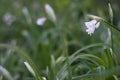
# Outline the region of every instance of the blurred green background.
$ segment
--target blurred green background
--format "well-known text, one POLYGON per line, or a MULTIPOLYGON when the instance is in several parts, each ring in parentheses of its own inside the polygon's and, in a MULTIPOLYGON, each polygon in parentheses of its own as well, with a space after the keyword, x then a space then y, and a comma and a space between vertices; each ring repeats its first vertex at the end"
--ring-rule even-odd
MULTIPOLYGON (((51 71, 51 75, 52 77, 52 70, 54 74, 54 68, 52 69, 53 64, 52 63, 52 59, 54 63, 54 60, 60 62, 59 64, 55 65, 56 67, 55 66, 56 74, 62 66, 66 58, 66 57, 71 55, 77 50, 86 46, 87 45, 98 43, 106 43, 108 36, 106 24, 102 23, 100 24, 100 28, 96 30, 94 34, 91 36, 87 34, 85 30, 86 28, 84 24, 84 22, 91 20, 87 17, 87 14, 91 14, 99 16, 106 19, 106 20, 110 21, 108 4, 109 2, 112 6, 114 15, 113 22, 113 24, 119 27, 120 27, 120 0, 0 0, 0 43, 4 43, 12 45, 15 45, 25 49, 27 53, 31 58, 40 71, 42 76, 48 77, 47 74, 47 68, 51 71), (51 20, 47 19, 44 25, 40 26, 36 24, 37 19, 41 17, 47 17, 44 6, 47 3, 52 7, 55 12, 55 13, 57 20, 55 25, 51 20), (28 18, 26 18, 26 16, 23 11, 23 9, 27 9, 29 13, 28 18)), ((24 64, 24 60, 19 57, 18 55, 14 54, 15 52, 11 50, 7 49, 0 49, 0 65, 7 69, 13 78, 15 80, 35 80, 26 68, 24 64)), ((115 58, 117 62, 118 60, 117 66, 119 65, 120 61, 119 62, 120 52, 120 39, 119 32, 113 30, 114 46, 114 52, 117 57, 115 58)), ((103 47, 97 47, 89 49, 88 49, 83 52, 84 53, 93 54, 99 56, 103 53, 104 53, 104 51, 103 47)), ((79 75, 84 73, 88 70, 86 69, 81 68, 81 71, 79 67, 73 67, 73 71, 72 74, 75 75, 79 75)), ((85 63, 84 59, 83 61, 77 61, 70 65, 75 65, 80 62, 81 63, 85 64, 85 63)), ((88 65, 92 67, 94 65, 92 65, 88 63, 88 65)), ((3 80, 7 80, 4 78, 3 76, 3 80)), ((69 80, 67 78, 63 80, 69 80)), ((89 79, 85 79, 87 80, 93 80, 89 79)), ((82 79, 77 79, 80 80, 84 80, 82 79)), ((54 80, 56 79, 52 79, 50 80, 54 80)), ((98 80, 97 79, 93 79, 94 80, 98 80)), ((109 79, 107 80, 111 80, 113 79, 109 79)))

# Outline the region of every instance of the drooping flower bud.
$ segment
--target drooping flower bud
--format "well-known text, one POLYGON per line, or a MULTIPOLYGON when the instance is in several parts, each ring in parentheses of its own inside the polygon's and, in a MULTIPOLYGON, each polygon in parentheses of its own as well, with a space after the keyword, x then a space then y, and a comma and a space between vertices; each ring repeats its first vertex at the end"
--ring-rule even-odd
POLYGON ((49 4, 45 4, 45 8, 46 14, 47 14, 49 19, 55 23, 56 21, 56 17, 53 9, 49 4))

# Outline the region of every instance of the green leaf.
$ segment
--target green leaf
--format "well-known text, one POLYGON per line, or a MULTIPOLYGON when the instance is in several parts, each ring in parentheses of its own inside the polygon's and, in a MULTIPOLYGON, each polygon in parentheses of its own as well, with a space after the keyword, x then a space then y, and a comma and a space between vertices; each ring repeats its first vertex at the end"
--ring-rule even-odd
POLYGON ((105 49, 106 55, 106 57, 108 61, 108 66, 107 64, 108 68, 110 68, 114 67, 114 62, 112 54, 114 53, 111 53, 109 49, 105 49))
POLYGON ((116 74, 120 72, 120 66, 118 66, 113 68, 112 68, 108 70, 104 71, 101 73, 96 73, 86 74, 78 76, 73 77, 72 79, 74 80, 78 80, 88 78, 92 77, 90 78, 98 78, 114 75, 112 74, 116 74))
MULTIPOLYGON (((0 74, 4 76, 6 76, 4 77, 8 80, 13 80, 12 76, 10 75, 9 71, 2 66, 0 64, 0 74)), ((1 78, 3 77, 1 76, 0 76, 1 78)), ((1 79, 0 78, 0 80, 1 80, 1 79)))
POLYGON ((112 28, 120 32, 120 29, 116 26, 112 24, 105 20, 100 20, 110 26, 112 28))

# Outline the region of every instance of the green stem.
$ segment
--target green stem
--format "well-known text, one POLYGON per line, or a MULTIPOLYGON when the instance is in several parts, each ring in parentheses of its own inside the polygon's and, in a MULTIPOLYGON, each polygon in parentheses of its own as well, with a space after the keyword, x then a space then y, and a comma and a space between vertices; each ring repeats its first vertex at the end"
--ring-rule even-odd
POLYGON ((103 19, 100 20, 108 25, 112 28, 113 28, 119 32, 120 32, 120 29, 116 26, 110 23, 103 19))
POLYGON ((64 45, 65 43, 64 47, 65 45, 65 50, 64 50, 66 55, 66 59, 68 68, 67 67, 68 73, 68 79, 71 80, 72 80, 72 70, 71 69, 69 56, 68 52, 68 48, 67 39, 66 41, 65 37, 63 37, 64 39, 64 45))
MULTIPOLYGON (((111 45, 112 51, 114 49, 113 44, 113 34, 112 27, 110 28, 111 36, 111 45)), ((113 20, 111 18, 111 24, 113 24, 113 20)))

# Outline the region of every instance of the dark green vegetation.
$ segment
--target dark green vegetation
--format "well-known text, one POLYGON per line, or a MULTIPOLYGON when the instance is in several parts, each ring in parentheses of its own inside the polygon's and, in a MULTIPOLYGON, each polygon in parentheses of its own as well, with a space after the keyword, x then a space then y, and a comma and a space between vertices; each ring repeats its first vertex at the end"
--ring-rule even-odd
POLYGON ((112 1, 106 0, 0 0, 0 80, 38 80, 42 80, 44 76, 49 80, 120 80, 120 31, 119 33, 120 25, 120 0, 110 0, 112 1), (94 34, 90 36, 86 32, 86 27, 83 23, 92 19, 87 16, 87 14, 97 15, 98 16, 105 19, 107 21, 101 21, 99 28, 95 30, 94 34), (47 19, 44 25, 40 26, 36 24, 36 20, 41 17, 48 17, 45 11, 44 7, 47 2, 54 10, 57 19, 54 24, 51 19, 47 19), (32 76, 23 63, 26 61, 29 63, 35 72, 35 76, 32 76), (4 19, 4 16, 9 14, 13 17, 7 19, 7 23, 4 19), (28 14, 23 13, 23 9, 28 9, 28 14), (111 7, 107 6, 110 1, 111 7), (112 14, 111 9, 113 10, 113 18, 112 14), (8 71, 10 73, 4 73, 8 71))

